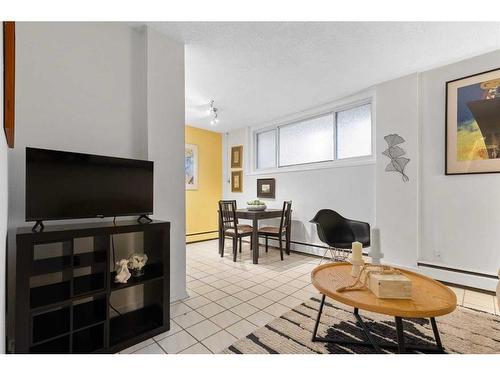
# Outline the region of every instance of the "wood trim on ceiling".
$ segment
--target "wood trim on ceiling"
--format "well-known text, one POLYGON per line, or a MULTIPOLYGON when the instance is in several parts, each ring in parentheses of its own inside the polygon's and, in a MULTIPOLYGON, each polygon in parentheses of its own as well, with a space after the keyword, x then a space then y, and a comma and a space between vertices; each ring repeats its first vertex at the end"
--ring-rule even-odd
POLYGON ((9 148, 14 148, 14 131, 15 123, 14 119, 15 109, 15 22, 9 21, 5 21, 3 24, 3 47, 4 69, 3 75, 4 85, 4 129, 7 142, 9 148))

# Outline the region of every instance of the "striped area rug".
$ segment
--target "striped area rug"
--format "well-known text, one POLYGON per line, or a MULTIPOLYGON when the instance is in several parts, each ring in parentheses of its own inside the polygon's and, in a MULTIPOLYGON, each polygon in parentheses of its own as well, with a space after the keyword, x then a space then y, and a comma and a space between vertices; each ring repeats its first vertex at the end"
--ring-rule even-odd
MULTIPOLYGON (((326 353, 374 353, 373 348, 358 346, 348 346, 336 344, 312 342, 311 338, 320 302, 319 298, 312 298, 227 348, 223 353, 242 354, 303 354, 326 353)), ((458 307, 453 313, 436 319, 443 345, 446 353, 500 353, 500 316, 486 313, 463 307, 458 307)), ((350 340, 364 340, 363 331, 358 326, 350 308, 327 299, 323 312, 317 336, 343 338, 350 340)), ((377 342, 396 343, 395 323, 392 317, 361 311, 361 316, 371 331, 377 342)), ((434 345, 434 338, 429 319, 404 319, 405 343, 409 345, 434 345)), ((383 349, 388 354, 393 350, 383 349)))

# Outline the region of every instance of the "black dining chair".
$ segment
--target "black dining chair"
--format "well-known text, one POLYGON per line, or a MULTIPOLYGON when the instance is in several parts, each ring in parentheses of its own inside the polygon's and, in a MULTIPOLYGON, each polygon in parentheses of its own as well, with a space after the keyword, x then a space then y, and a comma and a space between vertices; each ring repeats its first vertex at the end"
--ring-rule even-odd
POLYGON ((292 201, 285 201, 283 204, 283 208, 279 227, 268 226, 259 228, 258 231, 259 236, 261 235, 265 236, 265 249, 268 253, 268 238, 270 237, 277 238, 279 242, 280 256, 283 261, 283 250, 282 241, 284 236, 287 242, 287 234, 291 221, 291 211, 292 201))
POLYGON ((239 242, 239 251, 242 252, 242 238, 244 237, 251 236, 253 231, 253 226, 242 224, 238 224, 238 220, 236 216, 236 200, 221 200, 219 203, 219 210, 220 232, 222 244, 220 257, 224 257, 224 247, 225 237, 227 236, 232 238, 233 246, 233 260, 235 263, 238 250, 238 240, 239 242))
POLYGON ((321 263, 325 257, 329 250, 333 261, 342 261, 346 259, 352 248, 352 242, 358 241, 362 243, 363 248, 370 246, 370 226, 368 223, 345 218, 335 211, 328 209, 320 209, 310 222, 316 225, 318 236, 320 240, 328 246, 320 262, 321 263))

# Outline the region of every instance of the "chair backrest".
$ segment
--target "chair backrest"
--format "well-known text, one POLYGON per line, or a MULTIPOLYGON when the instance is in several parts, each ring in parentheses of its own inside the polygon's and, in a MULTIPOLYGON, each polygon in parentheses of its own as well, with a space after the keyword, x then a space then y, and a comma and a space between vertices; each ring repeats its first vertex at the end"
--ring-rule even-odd
POLYGON ((291 219, 291 213, 292 201, 284 201, 283 206, 283 208, 281 217, 279 230, 280 232, 281 233, 289 227, 291 219))
POLYGON ((333 210, 327 209, 321 209, 310 222, 316 224, 319 238, 323 242, 334 247, 340 247, 339 244, 349 244, 356 240, 348 220, 333 210))
POLYGON ((233 227, 236 233, 237 231, 236 204, 236 200, 220 200, 219 203, 219 211, 221 226, 224 231, 233 227))

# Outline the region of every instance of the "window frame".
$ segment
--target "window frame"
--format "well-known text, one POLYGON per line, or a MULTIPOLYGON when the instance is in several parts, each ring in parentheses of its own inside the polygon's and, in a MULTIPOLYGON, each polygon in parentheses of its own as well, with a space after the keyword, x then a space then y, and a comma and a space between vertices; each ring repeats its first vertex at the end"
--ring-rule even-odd
POLYGON ((296 171, 340 167, 374 164, 376 160, 376 139, 375 135, 376 123, 375 111, 376 103, 375 92, 369 90, 369 92, 351 97, 311 110, 305 111, 301 113, 276 121, 271 125, 249 128, 249 138, 252 143, 250 148, 251 154, 251 171, 248 175, 263 175, 273 173, 291 172, 296 171), (286 126, 295 125, 301 122, 324 116, 330 114, 333 116, 333 160, 329 160, 280 166, 279 152, 280 142, 279 129, 286 126), (371 117, 371 154, 367 155, 338 159, 337 150, 337 112, 339 112, 362 106, 370 103, 371 117), (257 169, 257 135, 266 132, 275 130, 275 153, 276 167, 257 169))
POLYGON ((253 149, 254 153, 253 152, 254 157, 252 157, 253 161, 253 171, 259 171, 274 170, 276 167, 277 169, 279 154, 278 127, 270 127, 266 129, 261 129, 253 133, 253 141, 254 145, 253 149), (258 144, 257 140, 258 134, 270 132, 272 131, 276 134, 274 134, 275 148, 275 158, 276 166, 267 168, 258 168, 258 144))
MULTIPOLYGON (((322 163, 335 161, 336 159, 336 112, 325 112, 327 113, 318 114, 313 116, 307 117, 301 120, 294 121, 283 125, 279 125, 276 127, 277 145, 278 146, 276 152, 277 156, 276 163, 276 168, 284 168, 305 165, 322 163), (280 165, 279 153, 280 139, 280 129, 296 125, 301 123, 305 121, 313 120, 318 118, 327 116, 328 115, 332 115, 333 121, 333 151, 333 159, 328 159, 320 161, 312 162, 308 162, 298 163, 294 164, 280 165)), ((257 134, 261 132, 257 132, 257 134)))
POLYGON ((367 157, 373 157, 374 153, 374 127, 373 120, 374 116, 373 105, 371 101, 362 102, 341 109, 337 109, 333 112, 334 116, 334 144, 335 142, 334 151, 334 160, 339 161, 344 160, 348 160, 367 157), (370 130, 371 152, 370 154, 343 158, 338 159, 338 142, 337 133, 338 129, 337 118, 338 113, 341 112, 360 107, 370 104, 370 115, 371 123, 370 130))

